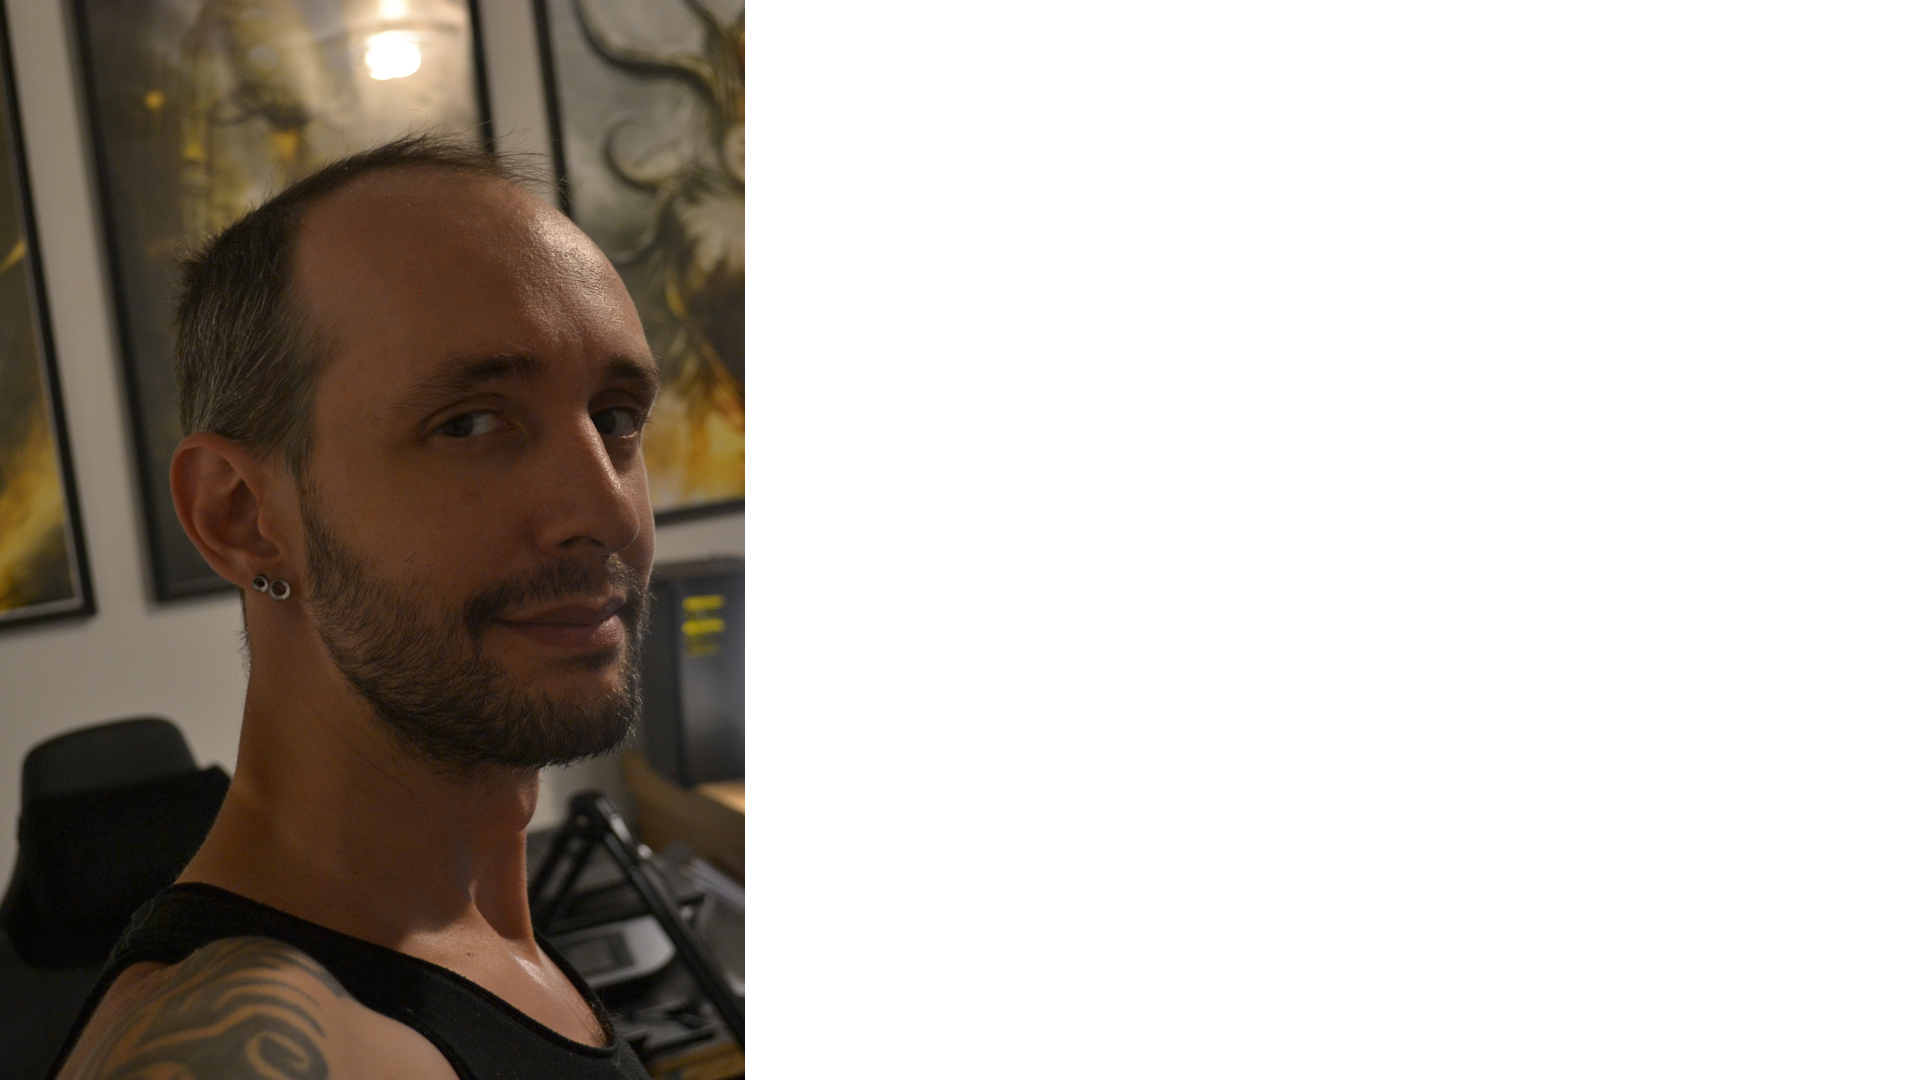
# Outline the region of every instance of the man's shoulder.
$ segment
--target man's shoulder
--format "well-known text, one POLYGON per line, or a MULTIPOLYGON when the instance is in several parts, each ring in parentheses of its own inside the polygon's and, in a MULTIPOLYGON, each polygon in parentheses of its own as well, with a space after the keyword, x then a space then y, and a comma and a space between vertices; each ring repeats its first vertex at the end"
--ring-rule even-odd
POLYGON ((319 963, 298 948, 270 938, 249 936, 216 940, 171 966, 137 965, 116 980, 60 1074, 60 1080, 95 1080, 141 1076, 192 1076, 201 1080, 250 1080, 267 1077, 453 1077, 452 1069, 426 1039, 412 1030, 359 1004, 319 963))

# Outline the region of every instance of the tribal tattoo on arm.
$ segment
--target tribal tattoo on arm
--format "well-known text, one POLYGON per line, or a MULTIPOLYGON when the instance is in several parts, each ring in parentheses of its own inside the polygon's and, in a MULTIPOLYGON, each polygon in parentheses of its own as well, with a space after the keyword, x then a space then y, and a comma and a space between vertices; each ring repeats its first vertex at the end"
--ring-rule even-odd
POLYGON ((325 969, 299 950, 268 938, 225 938, 202 948, 172 970, 159 994, 130 1008, 112 1023, 76 1070, 70 1067, 61 1074, 68 1080, 326 1080, 330 1073, 325 1051, 328 1039, 319 1017, 335 1012, 335 1002, 352 998, 325 969))

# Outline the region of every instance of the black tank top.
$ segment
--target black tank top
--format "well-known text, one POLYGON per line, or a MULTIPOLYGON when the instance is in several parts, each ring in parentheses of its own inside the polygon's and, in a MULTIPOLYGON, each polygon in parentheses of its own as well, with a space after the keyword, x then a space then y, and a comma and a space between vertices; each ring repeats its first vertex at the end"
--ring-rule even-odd
MULTIPOLYGON (((571 1041, 524 1014, 494 994, 446 968, 318 925, 212 885, 189 883, 166 887, 136 914, 96 984, 54 1066, 55 1075, 112 982, 132 963, 151 961, 174 965, 213 941, 240 936, 263 936, 294 946, 323 966, 360 1004, 416 1030, 441 1051, 461 1080, 646 1080, 637 1056, 623 1040, 611 1039, 612 1046, 593 1047, 571 1041)), ((540 946, 594 1010, 605 1034, 613 1028, 599 999, 560 952, 537 934, 540 946)))

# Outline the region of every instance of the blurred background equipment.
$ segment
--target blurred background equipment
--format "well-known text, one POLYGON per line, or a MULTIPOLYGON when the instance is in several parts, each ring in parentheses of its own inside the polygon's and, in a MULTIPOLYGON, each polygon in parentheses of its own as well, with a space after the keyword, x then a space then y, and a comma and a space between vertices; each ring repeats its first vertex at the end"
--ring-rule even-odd
POLYGON ((621 763, 640 840, 659 852, 680 846, 739 883, 745 881, 744 561, 736 557, 657 565, 650 585, 651 621, 643 649, 642 731, 636 747, 624 755, 621 763))
POLYGON ((656 565, 651 582, 651 622, 643 645, 642 748, 651 769, 682 787, 744 779, 744 562, 736 557, 656 565))
POLYGON ((744 891, 741 885, 679 844, 658 856, 636 840, 606 794, 584 790, 570 800, 568 820, 559 828, 529 835, 530 901, 535 925, 603 998, 619 1038, 627 1039, 655 1077, 683 1075, 719 1080, 744 1073, 744 891))
POLYGON ((17 858, 0 911, 0 1057, 0 1079, 43 1078, 114 944, 137 909, 179 874, 206 836, 228 788, 229 776, 218 766, 199 769, 180 729, 164 718, 136 718, 89 726, 40 743, 28 753, 23 763, 17 858))

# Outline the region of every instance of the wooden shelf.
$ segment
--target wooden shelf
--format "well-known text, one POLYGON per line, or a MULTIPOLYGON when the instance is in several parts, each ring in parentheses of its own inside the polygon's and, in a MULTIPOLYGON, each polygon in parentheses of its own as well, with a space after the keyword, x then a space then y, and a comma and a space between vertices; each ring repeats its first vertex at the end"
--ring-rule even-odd
POLYGON ((741 813, 745 813, 744 780, 738 781, 716 782, 697 785, 695 790, 701 794, 741 813))
POLYGON ((721 871, 744 884, 744 781, 704 785, 698 790, 684 789, 651 769, 641 755, 629 751, 622 756, 622 769, 636 806, 635 828, 640 840, 658 852, 674 840, 682 840, 721 871))

